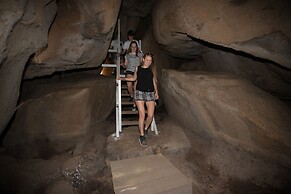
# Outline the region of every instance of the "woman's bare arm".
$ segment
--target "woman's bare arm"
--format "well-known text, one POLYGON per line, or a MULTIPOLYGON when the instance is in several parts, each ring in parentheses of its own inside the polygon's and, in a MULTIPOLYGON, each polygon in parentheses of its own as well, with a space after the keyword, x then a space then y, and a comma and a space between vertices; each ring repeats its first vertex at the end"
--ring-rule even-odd
POLYGON ((154 77, 153 79, 153 83, 154 87, 155 97, 157 99, 159 99, 158 89, 157 85, 157 81, 154 77))

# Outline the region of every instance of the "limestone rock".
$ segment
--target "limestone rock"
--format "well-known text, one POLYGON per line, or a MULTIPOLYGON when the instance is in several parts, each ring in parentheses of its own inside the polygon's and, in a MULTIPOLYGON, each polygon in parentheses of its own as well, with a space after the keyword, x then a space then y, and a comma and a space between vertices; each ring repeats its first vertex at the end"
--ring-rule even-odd
POLYGON ((162 89, 165 105, 169 115, 200 138, 192 139, 192 149, 197 154, 201 155, 206 159, 200 164, 205 163, 210 168, 215 169, 221 178, 225 180, 230 179, 236 179, 246 181, 250 180, 255 184, 264 186, 271 185, 276 188, 285 189, 288 187, 290 181, 289 177, 291 160, 290 144, 291 133, 290 129, 291 123, 291 109, 280 101, 241 78, 236 76, 224 73, 196 72, 178 72, 174 70, 163 70, 162 89), (198 142, 206 141, 202 144, 198 142))
POLYGON ((37 53, 36 54, 29 65, 25 73, 25 78, 32 78, 38 76, 53 74, 53 72, 92 67, 99 67, 106 56, 115 26, 121 2, 120 0, 100 1, 96 0, 92 1, 74 1, 64 0, 58 2, 58 13, 48 35, 48 45, 37 53))
POLYGON ((30 1, 13 1, 13 3, 4 1, 0 1, 0 12, 1 16, 0 29, 1 36, 0 47, 0 119, 0 132, 1 134, 14 113, 19 95, 19 90, 25 66, 31 55, 47 44, 47 34, 57 10, 56 1, 42 0, 32 0, 30 1))
POLYGON ((205 69, 209 71, 220 72, 226 72, 238 75, 248 79, 255 85, 264 90, 281 99, 291 99, 291 83, 287 80, 291 80, 291 72, 281 66, 275 65, 270 63, 266 61, 261 61, 256 58, 252 58, 246 57, 232 53, 228 52, 224 52, 220 50, 211 49, 207 53, 203 55, 203 61, 208 65, 205 65, 205 69))
POLYGON ((291 49, 290 38, 291 40, 290 3, 287 1, 277 1, 273 0, 263 1, 218 1, 212 2, 201 0, 169 1, 162 0, 156 3, 153 13, 153 21, 154 31, 157 42, 161 45, 174 56, 183 57, 199 55, 204 51, 206 46, 214 47, 220 49, 217 45, 245 52, 255 56, 273 61, 290 69, 291 67, 291 60, 290 55, 291 49))
POLYGON ((288 156, 291 145, 289 140, 291 135, 290 127, 291 123, 290 117, 291 113, 290 109, 280 101, 268 94, 257 88, 245 80, 235 76, 223 73, 189 72, 178 72, 174 70, 163 70, 162 88, 165 104, 170 115, 182 122, 188 128, 195 126, 196 133, 215 139, 222 140, 234 145, 238 145, 248 150, 257 151, 263 149, 275 155, 285 154, 278 152, 279 148, 284 148, 284 153, 288 156))
POLYGON ((37 155, 41 157, 43 153, 56 153, 61 152, 75 145, 77 141, 84 137, 95 128, 99 121, 104 120, 111 112, 113 108, 115 100, 115 87, 113 79, 102 78, 96 79, 87 75, 87 78, 70 79, 57 83, 40 84, 38 83, 31 83, 26 92, 29 93, 29 96, 23 96, 24 100, 17 113, 15 119, 4 140, 4 145, 10 147, 21 146, 18 151, 23 150, 22 154, 27 153, 28 155, 37 155), (27 152, 28 147, 30 148, 28 153, 27 152))

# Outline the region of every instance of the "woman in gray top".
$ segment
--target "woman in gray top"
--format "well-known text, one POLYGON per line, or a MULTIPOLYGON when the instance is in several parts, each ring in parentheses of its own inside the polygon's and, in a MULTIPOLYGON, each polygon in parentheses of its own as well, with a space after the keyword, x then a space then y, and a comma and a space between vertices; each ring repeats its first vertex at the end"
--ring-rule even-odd
MULTIPOLYGON (((130 44, 128 51, 128 52, 125 56, 125 65, 126 69, 125 72, 126 78, 132 78, 134 74, 136 67, 140 65, 142 56, 142 53, 139 52, 139 49, 137 43, 134 41, 133 40, 130 44)), ((134 96, 133 87, 133 83, 132 81, 128 81, 127 84, 128 91, 130 95, 130 101, 133 101, 133 94, 134 96)))

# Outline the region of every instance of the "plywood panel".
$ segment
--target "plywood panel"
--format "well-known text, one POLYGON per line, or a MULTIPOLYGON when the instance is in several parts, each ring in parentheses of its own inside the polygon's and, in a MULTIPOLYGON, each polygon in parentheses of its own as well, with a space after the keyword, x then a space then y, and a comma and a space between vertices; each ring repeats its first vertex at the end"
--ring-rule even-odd
POLYGON ((115 193, 121 193, 125 194, 138 193, 142 194, 143 193, 175 193, 179 194, 184 193, 192 193, 192 182, 175 167, 171 162, 166 159, 163 155, 159 154, 160 155, 153 155, 130 159, 115 161, 111 161, 111 168, 112 172, 113 182, 115 193))

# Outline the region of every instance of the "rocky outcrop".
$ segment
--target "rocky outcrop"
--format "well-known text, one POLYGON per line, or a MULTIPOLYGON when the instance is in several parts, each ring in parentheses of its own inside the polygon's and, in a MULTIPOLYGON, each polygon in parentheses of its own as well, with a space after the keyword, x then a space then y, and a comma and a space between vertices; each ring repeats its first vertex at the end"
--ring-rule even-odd
POLYGON ((209 51, 203 55, 203 60, 205 63, 204 69, 207 69, 208 71, 221 72, 226 72, 238 75, 248 79, 255 85, 264 90, 281 99, 291 99, 291 83, 287 80, 291 80, 291 71, 287 70, 281 66, 275 65, 263 60, 258 60, 258 58, 253 58, 247 57, 230 52, 224 52, 220 50, 214 49, 209 49, 209 51))
POLYGON ((100 1, 70 1, 64 0, 60 1, 44 0, 39 1, 33 0, 28 1, 17 1, 9 2, 1 1, 0 5, 2 22, 0 22, 1 30, 0 51, 0 131, 1 134, 14 113, 18 98, 21 80, 40 76, 49 75, 57 71, 61 71, 93 67, 99 67, 106 56, 107 52, 116 22, 121 2, 120 0, 100 1), (57 18, 56 15, 58 9, 57 18), (25 68, 25 73, 23 74, 25 68))
POLYGON ((154 32, 157 42, 161 45, 174 56, 186 58, 197 55, 201 55, 207 46, 218 48, 216 45, 244 52, 261 58, 270 60, 290 69, 291 67, 291 59, 290 54, 291 50, 290 41, 291 37, 290 6, 288 1, 279 1, 272 0, 262 1, 246 1, 242 0, 220 1, 211 2, 200 0, 171 1, 161 0, 156 3, 153 13, 153 20, 154 32))
POLYGON ((280 101, 263 91, 255 87, 247 81, 239 77, 224 73, 190 72, 180 72, 173 70, 164 70, 161 84, 166 108, 170 115, 196 134, 214 142, 223 142, 224 146, 215 146, 209 145, 210 152, 204 153, 213 166, 217 168, 219 172, 240 178, 246 180, 252 177, 257 184, 275 184, 280 188, 282 181, 286 181, 281 175, 282 172, 286 173, 283 169, 291 165, 291 160, 290 144, 291 133, 290 128, 291 122, 290 118, 291 112, 289 108, 280 101), (226 168, 226 166, 237 166, 230 161, 238 162, 239 158, 250 158, 241 162, 245 168, 243 173, 239 173, 232 168, 226 168), (228 151, 227 145, 231 145, 233 154, 228 151), (265 169, 261 166, 263 160, 268 161, 265 165, 265 169), (253 157, 261 162, 251 163, 253 157), (276 183, 276 176, 279 176, 281 180, 276 183), (265 181, 261 177, 269 177, 265 181), (232 155, 237 158, 230 159, 232 155), (279 171, 277 166, 281 166, 279 171), (220 160, 218 156, 222 156, 220 160))
POLYGON ((0 134, 2 132, 14 113, 19 95, 19 90, 25 66, 31 55, 32 55, 47 44, 47 36, 49 28, 55 16, 57 10, 56 1, 46 0, 33 0, 29 1, 14 1, 10 2, 2 1, 0 2, 1 16, 2 19, 0 23, 1 34, 0 47, 0 91, 0 134))
POLYGON ((37 53, 36 54, 29 65, 25 73, 25 78, 32 78, 38 76, 53 74, 53 72, 92 67, 99 67, 106 56, 115 26, 121 2, 120 0, 100 1, 96 0, 92 1, 83 1, 75 0, 73 1, 63 0, 58 2, 58 13, 48 35, 48 45, 37 53))
POLYGON ((44 157, 43 154, 58 153, 70 148, 83 138, 87 136, 96 126, 101 121, 108 117, 114 107, 115 99, 115 88, 114 79, 103 77, 96 78, 96 75, 87 75, 65 78, 61 80, 57 79, 50 83, 33 82, 25 84, 24 89, 24 98, 21 102, 14 121, 7 133, 3 142, 8 150, 17 151, 18 156, 24 156, 29 157, 33 156, 44 157), (13 149, 18 146, 18 149, 13 149))
POLYGON ((252 146, 252 150, 256 150, 261 147, 269 151, 271 145, 272 150, 276 150, 276 146, 280 138, 280 144, 288 150, 291 146, 289 139, 291 134, 290 128, 291 122, 289 118, 291 115, 291 111, 285 104, 268 94, 257 88, 247 81, 241 78, 228 74, 223 73, 191 72, 180 72, 173 70, 163 70, 162 91, 168 95, 164 95, 167 109, 172 116, 178 118, 190 127, 194 125, 197 133, 217 139, 224 139, 224 141, 228 141, 241 146, 252 146), (260 141, 252 138, 260 134, 260 141), (178 109, 182 112, 177 113, 178 109))

